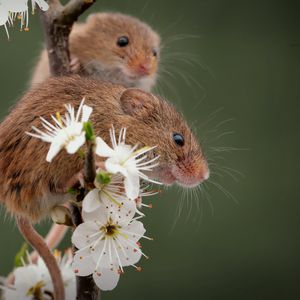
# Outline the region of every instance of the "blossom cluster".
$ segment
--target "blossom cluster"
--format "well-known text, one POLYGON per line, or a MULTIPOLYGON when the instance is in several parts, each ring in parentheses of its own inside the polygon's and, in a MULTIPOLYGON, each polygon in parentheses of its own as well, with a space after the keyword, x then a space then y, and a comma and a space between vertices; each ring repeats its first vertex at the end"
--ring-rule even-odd
MULTIPOLYGON (((149 191, 143 182, 158 183, 147 176, 158 164, 158 156, 149 159, 149 153, 154 147, 144 147, 139 149, 137 145, 133 146, 126 144, 126 129, 122 128, 117 136, 113 126, 110 130, 111 147, 100 137, 93 137, 95 152, 98 161, 102 162, 103 167, 98 169, 94 182, 94 188, 87 193, 82 202, 82 216, 83 222, 73 231, 72 242, 77 249, 72 264, 73 271, 78 276, 87 276, 92 275, 97 286, 102 290, 111 290, 117 285, 120 275, 124 273, 124 267, 131 266, 140 271, 140 267, 136 265, 142 256, 148 257, 142 252, 140 238, 151 239, 145 235, 145 228, 140 220, 144 215, 139 209, 147 204, 142 204, 142 197, 154 194, 156 192, 149 191)), ((46 158, 49 163, 63 148, 70 154, 75 154, 85 144, 87 137, 88 120, 92 112, 92 108, 84 104, 83 99, 76 114, 72 105, 67 105, 65 116, 56 113, 56 117, 52 116, 53 124, 41 117, 42 126, 46 129, 46 132, 32 126, 33 132, 26 132, 31 136, 50 143, 50 148, 46 158)))
MULTIPOLYGON (((26 256, 28 262, 25 262, 22 258, 22 266, 16 268, 13 273, 14 277, 14 283, 7 286, 1 286, 3 293, 3 299, 7 300, 26 299, 53 299, 54 291, 50 275, 46 266, 40 257, 35 265, 32 261, 28 252, 26 256)), ((54 255, 60 268, 65 288, 66 295, 66 299, 76 299, 76 278, 71 266, 72 262, 72 254, 71 249, 68 249, 63 256, 62 256, 60 251, 54 251, 54 255)))
MULTIPOLYGON (((7 25, 12 26, 16 18, 20 19, 20 28, 26 31, 28 30, 29 17, 28 8, 28 4, 29 0, 0 0, 0 26, 4 26, 8 37, 9 37, 8 28, 7 30, 7 25)), ((36 4, 45 12, 49 6, 45 0, 31 0, 32 10, 33 14, 35 9, 36 4)))

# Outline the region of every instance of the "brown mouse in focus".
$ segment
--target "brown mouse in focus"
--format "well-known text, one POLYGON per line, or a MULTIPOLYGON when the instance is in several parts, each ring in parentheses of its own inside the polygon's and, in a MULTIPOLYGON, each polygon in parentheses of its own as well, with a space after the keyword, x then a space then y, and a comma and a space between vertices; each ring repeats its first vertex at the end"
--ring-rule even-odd
MULTIPOLYGON (((91 77, 95 79, 107 81, 129 87, 135 87, 140 88, 146 91, 150 91, 156 80, 159 59, 160 45, 160 39, 157 33, 152 30, 150 26, 133 17, 119 13, 97 13, 89 16, 85 23, 81 23, 75 24, 70 35, 70 53, 73 64, 73 72, 81 75, 91 77)), ((31 85, 34 85, 43 81, 50 76, 48 57, 46 50, 43 50, 34 72, 31 85)))
POLYGON ((208 166, 201 149, 197 141, 183 118, 171 104, 153 95, 138 89, 125 87, 82 77, 77 75, 70 77, 50 78, 36 88, 31 89, 19 102, 4 121, 0 125, 0 198, 8 210, 16 217, 19 229, 27 240, 39 253, 44 260, 50 272, 54 287, 56 300, 64 300, 64 288, 59 269, 54 258, 42 238, 36 233, 31 224, 39 221, 48 216, 52 208, 69 200, 69 195, 62 192, 67 190, 69 180, 83 169, 84 159, 78 155, 69 155, 63 149, 50 164, 45 160, 50 145, 24 133, 34 126, 42 130, 40 115, 51 122, 50 114, 57 112, 64 115, 65 109, 64 104, 71 104, 77 110, 82 99, 86 98, 85 103, 93 108, 91 118, 96 134, 110 144, 109 130, 113 124, 117 133, 122 127, 127 128, 126 144, 136 145, 138 142, 140 146, 157 146, 151 155, 159 155, 159 167, 148 175, 159 179, 164 185, 178 184, 187 188, 196 186, 209 177, 208 166))
POLYGON ((83 168, 83 159, 78 155, 68 155, 63 149, 51 163, 46 162, 46 155, 50 145, 24 133, 34 126, 43 130, 39 117, 43 117, 51 122, 50 114, 57 112, 63 114, 65 110, 64 104, 71 104, 77 109, 83 97, 85 97, 85 104, 93 108, 91 119, 97 135, 102 137, 106 142, 110 144, 109 130, 113 124, 117 132, 123 127, 127 128, 127 143, 152 146, 157 145, 154 155, 160 155, 159 166, 153 175, 165 185, 178 184, 188 188, 198 185, 209 176, 208 166, 200 147, 186 122, 170 103, 146 92, 134 88, 127 89, 121 86, 76 76, 69 77, 51 78, 38 87, 31 90, 24 96, 8 116, 0 125, 0 198, 12 214, 28 217, 33 222, 37 222, 46 216, 52 207, 57 204, 65 202, 66 196, 61 191, 69 180, 83 168))

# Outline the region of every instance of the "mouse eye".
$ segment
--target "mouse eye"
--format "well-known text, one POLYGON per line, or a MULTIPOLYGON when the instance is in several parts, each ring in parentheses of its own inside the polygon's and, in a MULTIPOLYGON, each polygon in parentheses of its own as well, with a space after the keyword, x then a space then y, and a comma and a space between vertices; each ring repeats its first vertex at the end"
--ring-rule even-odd
POLYGON ((174 133, 173 135, 173 139, 175 143, 179 146, 184 146, 184 138, 181 134, 177 133, 174 133))
POLYGON ((129 44, 129 40, 128 37, 124 36, 120 36, 122 37, 119 37, 117 41, 117 45, 120 47, 124 47, 128 45, 129 44))
POLYGON ((153 48, 152 51, 153 56, 156 57, 158 56, 158 52, 156 48, 153 48))

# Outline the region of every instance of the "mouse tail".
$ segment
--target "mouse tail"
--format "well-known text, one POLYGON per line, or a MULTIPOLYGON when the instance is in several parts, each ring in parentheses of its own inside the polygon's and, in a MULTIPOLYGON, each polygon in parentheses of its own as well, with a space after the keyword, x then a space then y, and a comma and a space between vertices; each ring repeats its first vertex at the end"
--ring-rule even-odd
MULTIPOLYGON (((53 224, 50 229, 46 237, 45 238, 45 242, 49 249, 52 250, 56 248, 60 243, 64 237, 68 229, 68 226, 56 224, 53 224)), ((34 250, 36 251, 32 252, 30 256, 33 263, 36 263, 39 256, 39 255, 38 251, 34 250)))
POLYGON ((29 220, 23 217, 17 217, 17 224, 20 231, 29 244, 35 249, 44 261, 48 269, 53 283, 54 291, 54 300, 65 300, 65 293, 63 281, 60 269, 55 258, 48 247, 44 240, 36 231, 29 220))

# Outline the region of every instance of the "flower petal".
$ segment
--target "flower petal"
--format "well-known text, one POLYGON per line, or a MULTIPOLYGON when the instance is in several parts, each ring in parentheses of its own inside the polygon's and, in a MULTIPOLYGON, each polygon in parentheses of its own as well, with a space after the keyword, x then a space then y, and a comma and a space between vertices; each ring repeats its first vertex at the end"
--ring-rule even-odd
POLYGON ((136 264, 141 258, 142 257, 142 253, 138 245, 130 241, 124 237, 119 237, 117 242, 122 246, 119 247, 123 247, 123 251, 120 251, 119 254, 122 266, 130 266, 136 264))
POLYGON ((101 269, 101 268, 96 272, 93 274, 93 278, 96 284, 100 289, 101 290, 110 290, 114 289, 117 285, 120 276, 117 267, 112 267, 114 268, 106 269, 101 269))
POLYGON ((134 220, 128 226, 123 229, 126 230, 126 234, 129 236, 132 241, 136 242, 144 235, 146 231, 142 222, 134 220))
POLYGON ((93 273, 95 269, 95 265, 94 261, 91 256, 84 255, 83 253, 76 253, 73 260, 72 267, 74 272, 76 276, 87 276, 93 273))
POLYGON ((114 213, 114 217, 115 221, 118 221, 121 226, 125 226, 125 227, 130 223, 134 216, 136 212, 136 204, 135 200, 128 199, 124 199, 122 203, 121 202, 121 207, 118 207, 118 211, 117 209, 114 213))
POLYGON ((113 156, 114 154, 114 150, 110 147, 106 143, 102 138, 98 137, 96 139, 96 151, 95 151, 98 156, 107 157, 113 156))
POLYGON ((94 189, 88 193, 85 197, 82 203, 82 210, 88 213, 92 212, 99 208, 101 205, 99 194, 100 191, 98 189, 94 189))
POLYGON ((29 288, 34 285, 42 279, 39 273, 38 268, 37 266, 33 265, 30 265, 26 266, 17 268, 14 272, 15 277, 15 281, 14 285, 17 290, 24 292, 24 294, 26 294, 29 288))
POLYGON ((86 106, 88 105, 83 105, 82 111, 82 115, 81 122, 87 122, 93 110, 92 107, 86 106))
POLYGON ((120 164, 119 161, 114 158, 108 158, 105 162, 105 167, 107 171, 114 174, 119 173, 126 177, 128 173, 125 167, 120 164))
POLYGON ((33 2, 37 3, 41 10, 45 11, 48 10, 49 6, 47 2, 43 0, 36 0, 33 2))
POLYGON ((72 140, 66 145, 66 149, 69 154, 73 154, 77 152, 82 145, 84 145, 86 139, 85 138, 85 134, 83 131, 80 136, 77 137, 72 140))
MULTIPOLYGON (((18 291, 13 289, 8 288, 4 288, 6 289, 3 289, 3 299, 8 300, 22 299, 20 294, 22 294, 18 291)), ((23 297, 24 300, 26 299, 30 300, 30 297, 32 296, 25 297, 27 296, 23 297)))
POLYGON ((131 199, 135 199, 139 196, 140 188, 140 180, 138 174, 132 173, 128 173, 128 175, 125 179, 124 181, 125 189, 127 197, 131 199))
POLYGON ((107 209, 102 202, 98 209, 94 210, 90 212, 86 212, 85 210, 82 210, 82 217, 85 223, 86 222, 92 222, 97 223, 102 226, 107 223, 109 216, 107 212, 107 209))
POLYGON ((47 154, 46 160, 47 162, 51 162, 53 159, 60 151, 63 147, 63 144, 62 143, 58 143, 54 141, 53 141, 50 146, 50 148, 47 154))
POLYGON ((85 222, 77 226, 72 235, 72 243, 79 249, 80 249, 89 245, 89 244, 96 238, 92 239, 88 237, 91 236, 97 232, 99 230, 98 229, 97 225, 93 222, 85 222))

